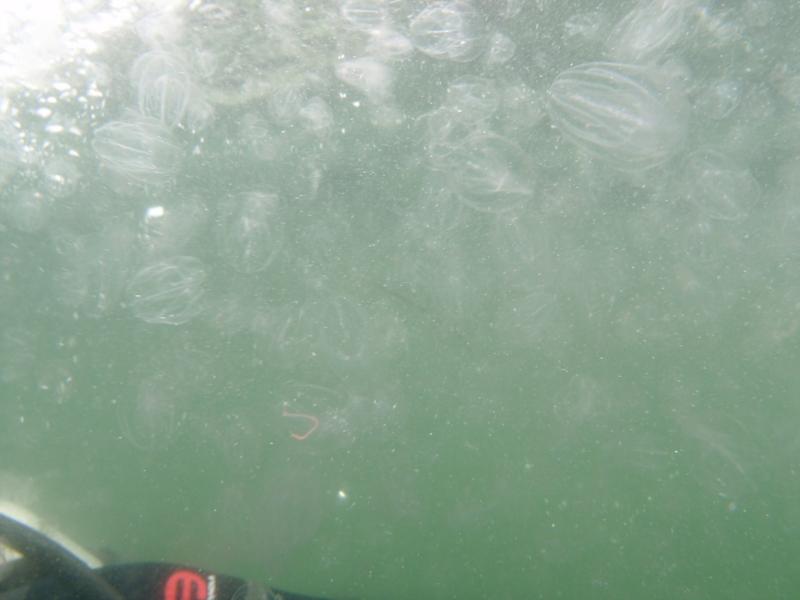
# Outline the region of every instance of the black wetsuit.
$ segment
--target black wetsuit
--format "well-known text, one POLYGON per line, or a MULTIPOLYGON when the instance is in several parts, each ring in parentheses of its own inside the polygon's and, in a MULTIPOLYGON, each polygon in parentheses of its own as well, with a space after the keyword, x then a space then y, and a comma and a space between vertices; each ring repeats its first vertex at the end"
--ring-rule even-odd
POLYGON ((0 600, 287 600, 321 600, 313 597, 291 593, 248 582, 238 578, 180 565, 156 563, 115 564, 92 569, 64 548, 38 531, 0 513, 0 541, 19 552, 24 557, 0 567, 0 600))
POLYGON ((0 581, 0 600, 108 600, 114 599, 136 600, 318 600, 310 596, 300 595, 270 588, 234 577, 212 573, 198 569, 162 563, 137 563, 107 566, 94 571, 117 592, 118 596, 98 595, 55 578, 38 579, 25 585, 6 590, 0 581))

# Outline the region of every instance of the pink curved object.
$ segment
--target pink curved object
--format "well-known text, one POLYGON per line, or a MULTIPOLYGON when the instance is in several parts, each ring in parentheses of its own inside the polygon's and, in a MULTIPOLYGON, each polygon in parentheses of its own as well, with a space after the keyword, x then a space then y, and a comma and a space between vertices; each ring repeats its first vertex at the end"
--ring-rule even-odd
POLYGON ((284 405, 282 416, 293 418, 301 418, 309 421, 310 425, 309 429, 304 433, 300 434, 296 433, 291 433, 291 437, 296 440, 302 441, 309 437, 319 426, 319 419, 315 416, 303 413, 297 413, 289 412, 284 405))

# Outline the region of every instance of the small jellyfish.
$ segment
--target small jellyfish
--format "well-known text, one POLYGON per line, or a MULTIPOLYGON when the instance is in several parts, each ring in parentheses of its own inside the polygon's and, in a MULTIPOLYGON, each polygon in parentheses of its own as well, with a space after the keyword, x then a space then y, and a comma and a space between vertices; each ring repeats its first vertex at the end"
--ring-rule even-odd
POLYGON ((639 63, 643 64, 657 62, 688 32, 687 3, 683 0, 651 0, 642 3, 626 15, 611 31, 607 44, 610 55, 614 60, 639 63))
POLYGON ((44 187, 49 194, 55 198, 65 198, 71 196, 77 191, 81 178, 81 174, 80 170, 75 162, 64 157, 57 156, 49 160, 44 166, 42 170, 42 176, 44 187))
POLYGON ((561 73, 548 90, 548 111, 551 119, 563 136, 586 152, 618 170, 632 172, 650 169, 664 163, 676 153, 686 136, 687 116, 684 100, 676 88, 661 80, 661 74, 649 68, 629 64, 596 62, 579 65, 561 73))
POLYGON ((392 82, 392 72, 385 64, 371 57, 362 57, 341 62, 336 67, 336 76, 342 81, 360 91, 371 100, 377 102, 384 100, 390 95, 392 82))
POLYGON ((131 70, 131 81, 137 92, 139 109, 142 115, 156 119, 167 127, 175 127, 181 123, 188 110, 194 90, 187 68, 178 57, 162 51, 151 51, 142 55, 135 61, 131 70))
POLYGON ((280 198, 276 193, 265 191, 253 191, 233 195, 227 198, 219 207, 217 218, 217 235, 220 254, 236 271, 247 274, 257 273, 269 267, 276 258, 284 243, 285 218, 282 210, 280 198))
POLYGON ((748 169, 739 165, 723 153, 713 149, 699 149, 688 156, 684 176, 684 182, 687 187, 687 196, 705 217, 715 220, 737 222, 746 219, 752 208, 758 201, 761 195, 760 186, 748 169))
POLYGON ((159 184, 170 178, 176 173, 182 153, 181 149, 173 139, 168 129, 159 120, 148 117, 132 116, 125 120, 112 121, 100 127, 95 131, 92 146, 101 164, 110 171, 129 181, 144 184, 159 184))
POLYGON ((469 62, 478 57, 485 50, 486 38, 483 21, 474 6, 466 0, 434 1, 412 18, 409 24, 409 32, 412 43, 421 52, 435 59, 459 62, 469 62))
POLYGON ((291 304, 285 308, 281 324, 273 341, 276 348, 286 360, 293 364, 312 359, 327 361, 341 365, 362 361, 367 350, 367 313, 362 305, 344 296, 332 296, 307 301, 301 304, 291 304))
POLYGON ((179 423, 178 405, 174 390, 158 378, 142 382, 135 396, 118 401, 116 409, 118 426, 123 437, 136 448, 143 451, 153 451, 165 448, 172 440, 179 423))
POLYGON ((206 274, 202 262, 193 257, 179 256, 152 264, 140 270, 130 281, 127 288, 128 301, 132 311, 136 317, 145 322, 155 324, 181 325, 190 321, 202 312, 205 289, 206 274))
POLYGON ((455 144, 450 152, 444 152, 434 160, 434 169, 442 172, 447 177, 450 187, 466 205, 479 211, 497 213, 506 211, 519 206, 527 201, 533 196, 535 188, 535 171, 524 151, 510 140, 497 134, 479 131, 469 134, 466 138, 455 144))
POLYGON ((357 30, 371 31, 380 27, 389 20, 389 14, 387 8, 387 2, 384 0, 344 0, 341 5, 340 9, 340 13, 344 20, 357 30))

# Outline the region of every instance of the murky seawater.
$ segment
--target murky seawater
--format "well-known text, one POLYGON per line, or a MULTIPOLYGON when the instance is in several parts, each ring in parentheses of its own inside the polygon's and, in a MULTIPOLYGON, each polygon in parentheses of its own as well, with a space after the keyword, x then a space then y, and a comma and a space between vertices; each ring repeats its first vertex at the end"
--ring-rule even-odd
POLYGON ((779 0, 652 0, 634 1, 466 0, 108 0, 4 1, 0 12, 0 496, 43 514, 90 548, 111 547, 122 560, 181 560, 311 594, 365 598, 778 598, 791 596, 799 581, 790 564, 798 549, 800 337, 800 175, 800 11, 779 0))

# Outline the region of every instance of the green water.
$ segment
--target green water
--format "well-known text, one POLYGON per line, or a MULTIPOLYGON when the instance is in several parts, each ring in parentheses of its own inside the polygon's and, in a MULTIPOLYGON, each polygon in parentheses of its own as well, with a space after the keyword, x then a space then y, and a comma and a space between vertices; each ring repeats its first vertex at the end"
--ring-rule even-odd
POLYGON ((33 17, 7 9, 0 67, 0 496, 40 512, 90 549, 109 548, 120 559, 184 562, 306 593, 345 598, 790 598, 798 587, 800 381, 798 199, 797 9, 780 2, 685 2, 676 17, 663 1, 645 5, 664 17, 665 43, 644 48, 672 84, 651 96, 612 69, 605 102, 647 132, 624 147, 594 147, 556 110, 552 82, 589 77, 579 64, 620 59, 607 33, 637 8, 636 3, 455 2, 472 19, 481 46, 457 45, 446 58, 427 48, 420 15, 431 2, 366 2, 84 3, 59 12, 55 30, 20 25, 33 17), (158 74, 174 74, 162 105, 144 99, 135 60, 156 50, 158 74), (387 11, 383 25, 355 26, 344 8, 387 11), (514 41, 513 57, 490 58, 494 32, 514 41), (661 113, 673 116, 686 135, 658 137, 661 113), (133 141, 106 125, 135 123, 133 141), (412 46, 382 38, 391 27, 412 46), (629 168, 640 154, 658 164, 629 168))

